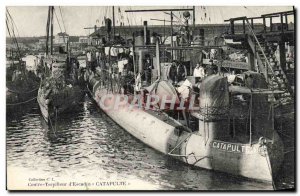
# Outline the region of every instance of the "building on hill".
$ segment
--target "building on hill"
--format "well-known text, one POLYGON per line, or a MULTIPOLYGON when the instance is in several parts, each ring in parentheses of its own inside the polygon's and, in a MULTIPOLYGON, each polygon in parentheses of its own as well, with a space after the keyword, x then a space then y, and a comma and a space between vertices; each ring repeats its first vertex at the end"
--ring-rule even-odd
POLYGON ((68 34, 64 32, 61 32, 56 35, 55 36, 54 40, 54 44, 64 44, 68 43, 69 39, 69 35, 68 34))
POLYGON ((89 40, 88 36, 80 36, 79 39, 79 43, 84 44, 88 44, 89 40))

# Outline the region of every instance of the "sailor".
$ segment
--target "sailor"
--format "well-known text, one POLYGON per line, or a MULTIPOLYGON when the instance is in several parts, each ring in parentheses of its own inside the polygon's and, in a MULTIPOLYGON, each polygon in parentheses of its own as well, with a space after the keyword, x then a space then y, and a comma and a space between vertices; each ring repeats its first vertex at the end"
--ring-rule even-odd
POLYGON ((205 76, 205 72, 204 68, 202 64, 200 66, 200 62, 199 64, 198 62, 194 70, 193 75, 195 77, 199 77, 201 79, 205 76))
POLYGON ((172 84, 174 84, 176 82, 177 74, 177 68, 176 61, 171 62, 173 63, 168 67, 167 73, 167 77, 172 84))
POLYGON ((92 56, 90 51, 87 51, 87 68, 90 69, 92 60, 92 56))
POLYGON ((107 79, 107 72, 108 74, 106 67, 105 54, 104 52, 100 52, 99 55, 99 66, 100 70, 101 84, 104 85, 107 80, 106 77, 107 79))
POLYGON ((44 66, 44 56, 41 56, 41 58, 37 68, 37 73, 38 77, 42 79, 44 76, 44 70, 43 72, 44 66))
POLYGON ((99 64, 100 58, 100 54, 98 50, 96 52, 96 57, 97 67, 99 64))
POLYGON ((176 76, 177 74, 176 81, 177 83, 186 79, 187 73, 187 71, 185 65, 183 65, 183 64, 179 62, 178 64, 177 62, 177 72, 176 76))
POLYGON ((210 57, 211 59, 215 59, 217 55, 217 50, 215 49, 211 49, 210 52, 210 57))
POLYGON ((79 63, 76 59, 72 59, 71 62, 71 66, 70 75, 72 80, 71 80, 74 86, 78 81, 78 75, 79 63))
POLYGON ((153 68, 151 63, 150 58, 151 57, 147 56, 144 66, 145 80, 147 83, 148 84, 152 83, 151 82, 151 76, 152 68, 153 68))
POLYGON ((206 75, 208 76, 212 75, 216 73, 215 69, 215 65, 213 64, 213 60, 210 60, 210 65, 209 63, 206 69, 206 75))
POLYGON ((97 65, 97 61, 96 54, 94 51, 91 53, 91 68, 92 72, 94 72, 95 73, 97 65))

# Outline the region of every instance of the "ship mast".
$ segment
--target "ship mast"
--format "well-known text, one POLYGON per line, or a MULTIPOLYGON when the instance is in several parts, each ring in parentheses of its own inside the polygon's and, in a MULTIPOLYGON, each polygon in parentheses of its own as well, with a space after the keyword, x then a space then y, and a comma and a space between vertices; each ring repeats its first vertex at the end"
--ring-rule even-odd
MULTIPOLYGON (((19 37, 19 35, 18 30, 16 25, 8 9, 6 7, 6 24, 7 30, 9 34, 9 35, 12 39, 12 42, 15 43, 17 50, 18 60, 21 66, 21 53, 19 45, 15 34, 14 27, 15 26, 19 37), (11 27, 10 29, 9 25, 10 23, 11 27)), ((11 55, 13 58, 13 48, 11 51, 11 55)))
MULTIPOLYGON (((174 16, 173 12, 178 11, 193 11, 193 26, 195 26, 195 6, 192 7, 194 8, 183 8, 167 9, 154 9, 138 10, 125 10, 125 12, 170 12, 170 16, 171 26, 171 48, 173 48, 173 16, 174 16)), ((173 60, 173 50, 171 50, 171 55, 173 60)))
POLYGON ((51 38, 50 36, 51 40, 50 41, 51 45, 50 46, 51 50, 49 51, 51 51, 51 55, 53 55, 53 14, 54 6, 51 6, 51 38))
POLYGON ((113 41, 115 37, 115 19, 114 6, 112 6, 112 10, 113 24, 113 41))
POLYGON ((48 49, 49 45, 48 47, 49 43, 49 32, 50 18, 50 7, 49 5, 48 12, 47 22, 46 31, 46 55, 48 55, 49 47, 48 49))
POLYGON ((49 31, 50 33, 50 53, 52 56, 53 54, 53 12, 54 8, 53 6, 49 6, 48 12, 47 23, 46 29, 47 33, 46 40, 46 55, 48 55, 49 53, 49 31))

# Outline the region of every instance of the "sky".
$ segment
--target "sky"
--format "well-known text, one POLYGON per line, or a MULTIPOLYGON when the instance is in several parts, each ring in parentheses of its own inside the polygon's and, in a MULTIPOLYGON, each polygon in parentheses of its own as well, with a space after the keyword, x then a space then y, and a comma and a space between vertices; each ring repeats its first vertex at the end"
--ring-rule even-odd
MULTIPOLYGON (((87 35, 93 32, 93 29, 88 30, 84 27, 103 26, 104 17, 112 17, 112 7, 102 6, 55 6, 54 25, 54 34, 65 31, 69 34, 74 36, 87 35)), ((294 8, 291 6, 262 6, 256 7, 246 6, 196 6, 196 24, 207 24, 224 23, 224 20, 234 17, 246 16, 249 17, 259 16, 268 13, 284 11, 289 11, 294 8)), ((48 7, 46 6, 8 6, 7 9, 11 15, 17 27, 17 32, 20 37, 45 36, 46 34, 46 26, 48 7)), ((137 9, 148 9, 171 8, 192 8, 192 6, 182 6, 178 7, 172 6, 163 7, 147 6, 115 6, 115 10, 116 26, 118 26, 121 21, 127 25, 141 25, 143 20, 147 20, 149 25, 162 25, 164 22, 155 21, 150 19, 170 20, 170 16, 166 13, 160 12, 130 13, 125 13, 124 10, 137 9)), ((179 17, 183 13, 175 12, 175 15, 179 17)), ((6 33, 8 37, 7 30, 6 33)))

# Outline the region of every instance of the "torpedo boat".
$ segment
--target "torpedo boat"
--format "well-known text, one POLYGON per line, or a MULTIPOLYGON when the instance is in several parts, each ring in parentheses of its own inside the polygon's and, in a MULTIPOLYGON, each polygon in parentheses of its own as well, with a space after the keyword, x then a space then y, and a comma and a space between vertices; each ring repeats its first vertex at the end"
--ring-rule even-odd
POLYGON ((145 144, 158 151, 192 166, 213 170, 257 180, 272 182, 278 172, 283 161, 283 142, 274 129, 274 106, 270 99, 274 94, 283 92, 269 89, 267 82, 262 74, 254 71, 245 71, 229 81, 228 75, 221 72, 220 66, 217 71, 199 78, 187 73, 186 69, 181 69, 184 62, 181 58, 177 61, 161 62, 163 58, 172 53, 171 61, 175 53, 181 54, 185 52, 192 51, 196 54, 206 49, 212 49, 221 50, 219 46, 187 46, 179 45, 171 46, 164 44, 159 36, 154 37, 150 44, 146 26, 142 32, 134 34, 134 41, 133 46, 112 44, 113 45, 102 44, 106 63, 99 74, 92 71, 88 71, 87 84, 89 94, 101 109, 105 113, 126 131, 145 144), (115 51, 122 51, 130 50, 131 57, 122 58, 122 55, 114 55, 115 51), (178 73, 173 77, 173 71, 178 73), (131 66, 130 60, 134 60, 131 66), (152 73, 145 77, 149 72, 152 73))
MULTIPOLYGON (((73 109, 80 104, 86 92, 83 90, 79 75, 79 64, 76 58, 72 57, 71 56, 69 51, 65 51, 61 45, 59 48, 59 52, 54 54, 52 41, 51 40, 50 50, 50 54, 48 51, 48 42, 46 42, 46 56, 43 61, 44 75, 39 87, 37 99, 40 109, 42 115, 45 120, 51 127, 55 124, 58 119, 58 115, 71 109, 73 109)), ((54 7, 50 5, 48 14, 47 33, 47 39, 53 40, 53 25, 49 26, 50 22, 52 25, 54 7), (49 32, 51 32, 51 36, 49 36, 49 32)), ((66 43, 67 47, 68 49, 68 43, 66 43)))

